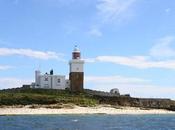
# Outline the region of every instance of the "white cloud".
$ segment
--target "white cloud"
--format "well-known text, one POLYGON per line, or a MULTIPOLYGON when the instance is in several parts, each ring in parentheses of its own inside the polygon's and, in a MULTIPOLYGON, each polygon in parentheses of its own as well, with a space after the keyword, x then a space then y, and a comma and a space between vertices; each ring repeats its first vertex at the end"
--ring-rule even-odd
POLYGON ((85 59, 85 62, 91 63, 96 62, 105 62, 121 65, 123 65, 136 68, 139 69, 158 68, 167 69, 175 69, 175 60, 162 60, 154 61, 156 60, 151 60, 151 57, 147 56, 132 56, 128 57, 124 56, 99 56, 95 58, 85 59))
POLYGON ((118 88, 121 94, 131 94, 131 96, 135 97, 139 97, 156 98, 170 98, 175 99, 174 92, 175 94, 175 88, 173 87, 167 86, 163 86, 153 85, 152 86, 151 81, 143 79, 132 77, 114 76, 87 76, 89 77, 85 77, 86 87, 87 88, 91 89, 104 91, 108 92, 113 88, 118 88))
POLYGON ((84 58, 83 60, 87 63, 95 63, 96 61, 96 59, 94 58, 84 58))
POLYGON ((93 36, 100 37, 102 36, 102 32, 100 30, 96 28, 92 28, 89 32, 89 34, 93 36))
POLYGON ((22 85, 27 84, 31 84, 32 80, 26 79, 11 78, 7 77, 9 78, 0 78, 0 89, 14 88, 17 87, 22 87, 22 85))
POLYGON ((101 62, 106 62, 121 65, 123 65, 136 68, 139 69, 157 68, 166 69, 171 69, 175 70, 175 49, 169 45, 172 45, 175 38, 171 36, 167 36, 158 40, 158 44, 157 42, 150 50, 148 55, 144 56, 140 55, 141 56, 107 56, 98 56, 94 58, 88 58, 84 59, 86 63, 101 62))
POLYGON ((6 65, 0 65, 0 70, 7 70, 13 68, 14 68, 14 67, 6 65))
POLYGON ((117 75, 113 75, 115 76, 86 76, 85 78, 85 82, 90 82, 104 84, 111 84, 109 83, 115 84, 113 83, 122 84, 137 84, 149 82, 149 80, 139 79, 141 78, 126 77, 121 76, 117 75))
POLYGON ((175 38, 171 36, 167 36, 165 37, 164 37, 158 40, 158 41, 150 50, 150 55, 156 57, 175 57, 175 49, 170 46, 174 44, 175 44, 174 42, 175 38))
POLYGON ((116 88, 120 89, 122 93, 128 93, 127 89, 123 89, 126 88, 129 86, 134 85, 132 86, 136 85, 134 86, 145 84, 147 84, 151 81, 139 78, 131 77, 126 77, 118 75, 114 75, 112 76, 85 76, 85 79, 86 87, 91 89, 104 91, 109 92, 112 88, 116 88))
POLYGON ((121 86, 121 90, 126 91, 135 97, 153 98, 166 98, 175 99, 175 94, 174 96, 175 90, 174 86, 166 86, 150 85, 152 84, 148 85, 144 85, 144 84, 139 86, 137 85, 125 86, 121 86))
POLYGON ((150 57, 138 56, 125 57, 123 56, 98 56, 96 59, 96 61, 104 62, 108 62, 116 64, 128 66, 140 69, 155 68, 173 69, 175 69, 175 60, 167 60, 157 61, 151 60, 151 58, 150 57))
POLYGON ((102 30, 106 25, 117 25, 122 23, 127 22, 135 15, 134 11, 135 9, 134 7, 135 3, 139 0, 97 0, 96 8, 95 19, 95 23, 93 23, 93 26, 97 26, 99 28, 93 28, 89 31, 89 35, 90 34, 94 36, 101 37, 103 35, 102 30))
POLYGON ((131 13, 131 8, 134 4, 137 1, 135 0, 99 0, 99 2, 96 7, 97 7, 98 13, 98 15, 102 18, 103 22, 120 21, 123 19, 127 18, 131 13))
POLYGON ((4 56, 19 55, 29 57, 39 59, 45 60, 52 59, 60 59, 63 54, 59 54, 55 52, 49 51, 44 52, 42 51, 38 51, 30 49, 22 49, 6 48, 0 48, 0 56, 4 56))
MULTIPOLYGON (((116 76, 91 76, 89 77, 85 77, 86 84, 86 88, 98 90, 108 91, 108 92, 113 88, 118 88, 122 94, 126 94, 128 93, 135 97, 160 98, 168 98, 175 99, 174 92, 175 94, 175 90, 174 86, 163 86, 152 84, 152 81, 147 80, 143 79, 130 77, 116 76)), ((145 56, 98 56, 94 58, 89 58, 85 59, 85 61, 90 63, 97 62, 103 62, 112 63, 120 65, 123 65, 136 68, 139 69, 158 68, 165 69, 170 69, 175 70, 175 49, 169 45, 173 45, 174 37, 167 36, 160 39, 158 41, 150 50, 149 54, 145 56)))

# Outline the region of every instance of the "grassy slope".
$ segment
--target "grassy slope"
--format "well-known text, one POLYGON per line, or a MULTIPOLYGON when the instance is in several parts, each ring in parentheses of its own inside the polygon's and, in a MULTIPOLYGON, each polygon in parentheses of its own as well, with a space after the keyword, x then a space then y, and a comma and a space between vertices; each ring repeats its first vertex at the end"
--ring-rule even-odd
POLYGON ((62 103, 60 104, 72 103, 76 105, 83 106, 95 106, 98 102, 98 101, 87 95, 83 93, 78 94, 72 93, 67 90, 59 90, 41 89, 19 88, 17 89, 13 89, 1 90, 0 93, 0 105, 21 105, 40 104, 51 104, 62 103))

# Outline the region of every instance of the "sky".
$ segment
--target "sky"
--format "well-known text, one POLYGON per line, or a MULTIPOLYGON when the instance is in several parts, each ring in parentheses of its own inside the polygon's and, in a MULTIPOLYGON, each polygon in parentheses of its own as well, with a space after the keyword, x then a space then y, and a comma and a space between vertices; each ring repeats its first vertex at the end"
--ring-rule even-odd
POLYGON ((52 68, 56 74, 69 76, 69 67, 68 63, 71 58, 71 54, 75 44, 81 49, 82 57, 85 61, 84 71, 85 75, 85 82, 84 87, 89 89, 107 91, 113 88, 118 88, 121 94, 129 94, 134 97, 155 98, 168 98, 175 99, 175 11, 175 0, 85 0, 10 0, 0 0, 0 89, 19 87, 23 84, 34 82, 34 71, 40 69, 42 73, 49 72, 52 68))

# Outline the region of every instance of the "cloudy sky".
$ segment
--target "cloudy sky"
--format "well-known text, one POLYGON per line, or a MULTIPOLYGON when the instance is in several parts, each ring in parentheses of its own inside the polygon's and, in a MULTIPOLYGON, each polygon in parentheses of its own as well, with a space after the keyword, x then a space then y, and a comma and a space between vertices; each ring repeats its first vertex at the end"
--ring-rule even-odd
POLYGON ((175 99, 175 0, 85 0, 10 0, 0 0, 0 89, 22 86, 20 85, 34 81, 34 71, 39 68, 43 73, 53 69, 55 74, 69 75, 69 69, 68 62, 71 58, 71 55, 74 45, 78 45, 86 62, 85 67, 85 88, 108 91, 112 88, 119 88, 122 94, 129 93, 135 97, 163 97, 175 99))

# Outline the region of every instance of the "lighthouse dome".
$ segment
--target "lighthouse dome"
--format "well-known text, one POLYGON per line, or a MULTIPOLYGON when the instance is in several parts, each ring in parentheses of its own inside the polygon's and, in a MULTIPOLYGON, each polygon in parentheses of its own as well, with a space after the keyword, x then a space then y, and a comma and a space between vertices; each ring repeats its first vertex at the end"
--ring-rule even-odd
POLYGON ((77 45, 74 47, 73 53, 74 52, 80 52, 80 50, 77 45))

